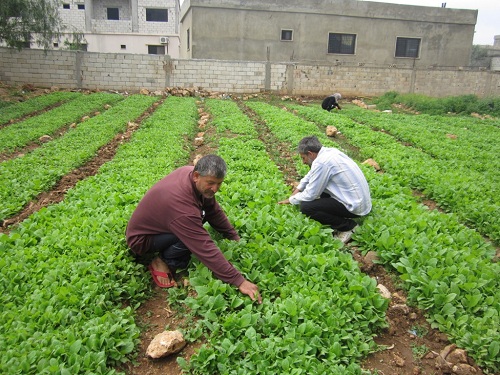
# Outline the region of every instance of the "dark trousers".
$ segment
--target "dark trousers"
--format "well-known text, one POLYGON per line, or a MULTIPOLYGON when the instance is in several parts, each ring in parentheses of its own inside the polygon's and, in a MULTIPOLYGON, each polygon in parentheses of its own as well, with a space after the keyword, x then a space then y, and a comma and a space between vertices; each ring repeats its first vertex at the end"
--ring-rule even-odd
POLYGON ((336 98, 332 96, 324 99, 322 103, 322 108, 330 112, 331 110, 337 106, 336 98))
POLYGON ((329 226, 333 229, 340 231, 347 231, 352 229, 358 224, 351 218, 357 218, 360 216, 350 213, 343 204, 332 198, 328 194, 323 193, 320 198, 313 201, 301 202, 300 205, 300 211, 307 216, 325 225, 329 226))
POLYGON ((158 252, 159 256, 169 267, 172 272, 178 269, 186 268, 188 265, 191 257, 191 253, 187 248, 174 234, 167 233, 151 236, 149 252, 158 252))

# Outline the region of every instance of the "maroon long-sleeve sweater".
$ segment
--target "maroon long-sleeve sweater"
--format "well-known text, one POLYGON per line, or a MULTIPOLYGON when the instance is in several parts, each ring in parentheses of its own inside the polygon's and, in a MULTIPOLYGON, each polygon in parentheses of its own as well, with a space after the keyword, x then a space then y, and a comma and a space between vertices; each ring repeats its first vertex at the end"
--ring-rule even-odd
POLYGON ((144 254, 149 248, 149 242, 152 235, 171 233, 177 236, 196 257, 213 272, 215 276, 225 282, 238 286, 245 280, 241 274, 224 256, 203 226, 202 214, 212 227, 226 238, 233 240, 240 240, 239 236, 216 200, 204 198, 197 190, 192 177, 194 167, 186 166, 177 169, 155 184, 145 195, 139 203, 128 224, 126 232, 127 244, 136 254, 144 254))

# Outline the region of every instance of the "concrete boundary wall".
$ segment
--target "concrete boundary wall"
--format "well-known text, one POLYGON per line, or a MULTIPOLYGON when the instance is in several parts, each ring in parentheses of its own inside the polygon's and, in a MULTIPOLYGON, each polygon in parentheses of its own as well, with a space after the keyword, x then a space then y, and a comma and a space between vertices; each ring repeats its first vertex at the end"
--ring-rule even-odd
POLYGON ((143 88, 151 90, 162 90, 166 87, 200 87, 205 90, 229 93, 254 93, 269 91, 284 95, 303 95, 320 96, 340 91, 344 96, 377 96, 389 91, 404 93, 417 93, 436 97, 474 94, 482 97, 500 95, 500 72, 484 70, 469 70, 461 68, 440 68, 418 69, 407 68, 333 65, 308 65, 291 62, 276 63, 268 62, 172 59, 168 56, 66 51, 46 51, 30 49, 19 51, 0 47, 0 81, 9 84, 30 84, 41 87, 56 86, 69 89, 111 90, 136 92, 143 88))

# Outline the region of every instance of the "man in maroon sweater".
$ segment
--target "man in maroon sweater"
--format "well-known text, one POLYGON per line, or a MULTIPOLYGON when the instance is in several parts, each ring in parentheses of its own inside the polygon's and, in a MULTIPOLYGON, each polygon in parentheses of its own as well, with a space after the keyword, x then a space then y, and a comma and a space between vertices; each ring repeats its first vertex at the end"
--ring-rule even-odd
POLYGON ((133 213, 126 230, 127 245, 139 257, 152 252, 159 254, 149 265, 149 269, 156 284, 161 287, 170 287, 176 285, 172 272, 179 268, 185 268, 188 264, 192 253, 221 280, 234 285, 244 294, 261 303, 261 297, 257 286, 244 278, 238 270, 227 260, 211 238, 202 223, 208 222, 212 228, 231 240, 239 241, 240 237, 215 199, 215 194, 223 182, 226 172, 226 164, 223 159, 215 155, 205 155, 193 166, 187 166, 176 169, 153 186, 144 196, 133 213))

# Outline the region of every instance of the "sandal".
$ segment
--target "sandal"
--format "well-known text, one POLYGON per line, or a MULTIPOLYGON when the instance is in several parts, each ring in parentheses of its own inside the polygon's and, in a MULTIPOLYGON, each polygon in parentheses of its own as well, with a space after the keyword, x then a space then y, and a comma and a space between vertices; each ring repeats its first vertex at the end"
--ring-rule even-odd
POLYGON ((171 272, 167 273, 155 270, 153 268, 150 264, 148 268, 155 283, 158 287, 163 288, 169 288, 177 285, 177 284, 172 273, 171 272), (170 282, 166 284, 159 282, 158 277, 169 278, 170 282))

